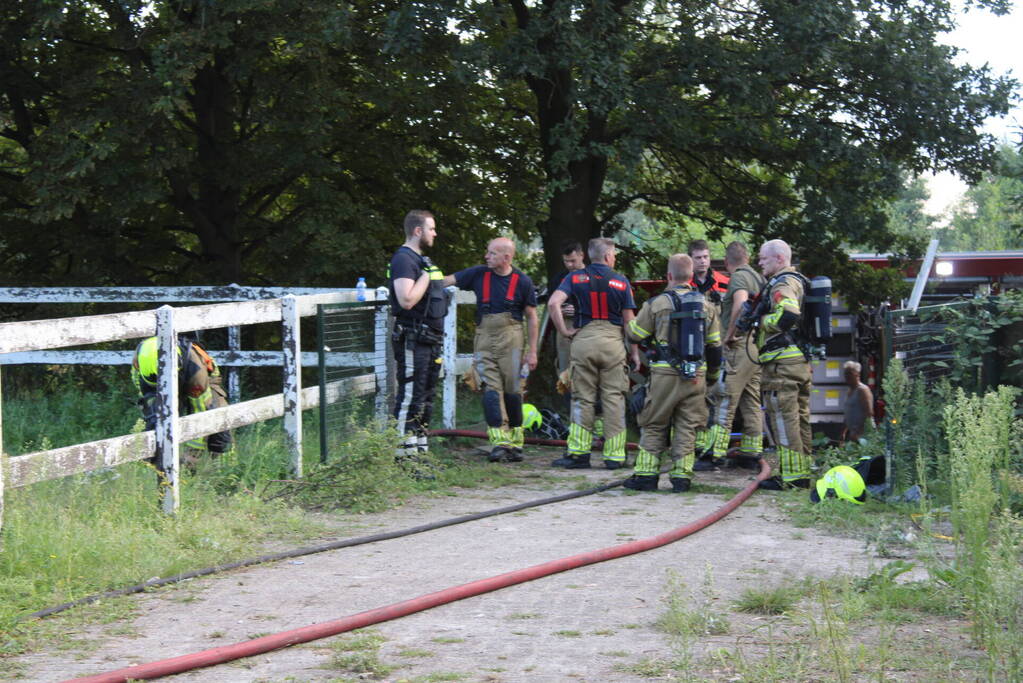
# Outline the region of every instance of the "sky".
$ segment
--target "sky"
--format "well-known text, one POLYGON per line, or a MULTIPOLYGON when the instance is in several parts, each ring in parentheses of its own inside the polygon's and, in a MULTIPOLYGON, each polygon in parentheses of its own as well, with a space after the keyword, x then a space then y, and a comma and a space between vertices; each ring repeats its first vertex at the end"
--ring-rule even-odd
MULTIPOLYGON (((960 17, 957 29, 946 36, 944 42, 962 49, 960 59, 976 67, 988 63, 996 74, 1002 74, 1011 71, 1011 75, 1023 82, 1023 50, 1020 45, 1023 33, 1023 0, 1018 0, 1010 15, 995 16, 989 12, 974 9, 960 17)), ((967 187, 952 174, 943 173, 928 177, 931 198, 925 207, 928 213, 939 215, 959 200, 967 187)), ((1023 123, 1023 106, 1017 105, 1005 118, 989 119, 983 128, 999 140, 1012 143, 1019 142, 1023 123)))

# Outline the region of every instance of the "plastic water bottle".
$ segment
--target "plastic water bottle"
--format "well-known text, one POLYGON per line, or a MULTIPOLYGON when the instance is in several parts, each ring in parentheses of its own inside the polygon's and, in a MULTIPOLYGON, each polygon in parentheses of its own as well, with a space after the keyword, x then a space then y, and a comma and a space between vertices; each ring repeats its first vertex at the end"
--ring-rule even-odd
POLYGON ((520 380, 524 380, 528 379, 530 372, 529 364, 523 363, 520 369, 520 380))
POLYGON ((356 297, 358 301, 366 301, 366 290, 367 286, 364 277, 359 277, 356 286, 356 297))

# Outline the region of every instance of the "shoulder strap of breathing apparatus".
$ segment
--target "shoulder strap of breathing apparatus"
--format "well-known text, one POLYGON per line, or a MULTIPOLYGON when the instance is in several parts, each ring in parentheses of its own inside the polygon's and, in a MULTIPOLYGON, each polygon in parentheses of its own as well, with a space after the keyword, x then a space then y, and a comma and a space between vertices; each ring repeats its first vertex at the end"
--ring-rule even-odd
POLYGON ((768 313, 771 304, 765 298, 773 286, 787 277, 796 277, 802 283, 802 295, 800 303, 800 316, 798 321, 791 329, 773 336, 760 351, 768 351, 790 345, 796 345, 802 352, 806 360, 821 359, 826 356, 826 345, 832 336, 831 309, 831 282, 829 277, 817 276, 811 279, 800 273, 793 271, 788 271, 777 275, 770 280, 758 296, 764 314, 768 313))

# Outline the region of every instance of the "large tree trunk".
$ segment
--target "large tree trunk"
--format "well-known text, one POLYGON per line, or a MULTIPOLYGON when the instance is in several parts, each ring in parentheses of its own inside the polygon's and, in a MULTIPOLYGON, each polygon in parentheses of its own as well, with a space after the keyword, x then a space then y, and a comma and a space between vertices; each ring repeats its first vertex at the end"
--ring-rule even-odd
POLYGON ((554 193, 549 203, 550 215, 541 228, 548 281, 564 270, 561 254, 563 245, 570 241, 578 241, 582 246, 585 254, 588 240, 599 235, 599 228, 596 216, 596 209, 606 175, 607 157, 590 157, 573 163, 568 166, 572 185, 554 193))

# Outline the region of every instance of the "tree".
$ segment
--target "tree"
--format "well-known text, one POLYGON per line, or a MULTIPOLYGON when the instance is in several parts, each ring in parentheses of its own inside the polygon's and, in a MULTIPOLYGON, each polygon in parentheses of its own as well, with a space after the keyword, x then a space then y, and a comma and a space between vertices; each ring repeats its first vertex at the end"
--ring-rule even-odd
POLYGON ((23 283, 344 283, 359 274, 382 276, 390 250, 401 241, 400 220, 408 208, 433 208, 452 227, 464 227, 462 239, 452 240, 454 261, 481 250, 487 222, 525 225, 514 213, 533 189, 516 122, 484 84, 467 84, 451 72, 451 53, 457 43, 442 19, 413 25, 404 20, 403 3, 218 0, 97 2, 12 3, 4 5, 1 66, 4 88, 0 119, 0 223, 6 280, 23 283))
MULTIPOLYGON (((977 130, 986 116, 1005 112, 1014 81, 954 63, 956 49, 939 44, 938 36, 953 27, 953 12, 945 2, 905 3, 900 1, 805 3, 765 0, 743 3, 543 0, 498 0, 463 4, 458 26, 476 73, 498 73, 498 84, 510 91, 523 84, 529 88, 547 187, 548 212, 539 226, 551 275, 557 270, 557 245, 563 240, 613 233, 624 210, 635 205, 655 216, 684 217, 706 223, 711 237, 731 229, 753 238, 782 237, 803 250, 838 254, 843 241, 862 242, 882 251, 912 247, 888 229, 887 203, 899 192, 901 170, 951 169, 975 179, 991 159, 991 141, 977 130)), ((986 2, 990 9, 1005 11, 1005 2, 986 2)), ((836 259, 821 259, 822 268, 836 259)))
POLYGON ((953 210, 949 226, 941 232, 942 250, 952 251, 1003 250, 1023 248, 1023 178, 1023 154, 1020 149, 1005 145, 1000 148, 997 164, 993 170, 985 174, 980 181, 967 190, 963 199, 953 210))

